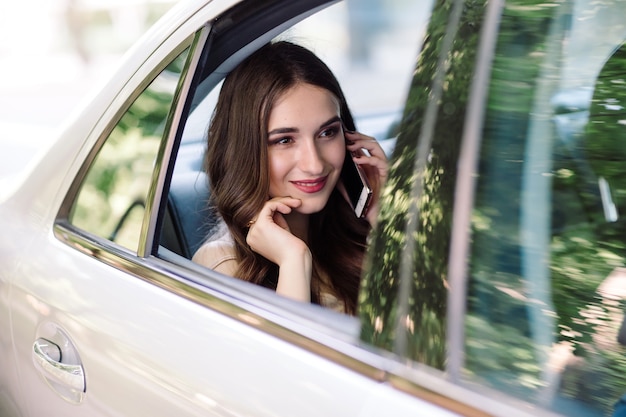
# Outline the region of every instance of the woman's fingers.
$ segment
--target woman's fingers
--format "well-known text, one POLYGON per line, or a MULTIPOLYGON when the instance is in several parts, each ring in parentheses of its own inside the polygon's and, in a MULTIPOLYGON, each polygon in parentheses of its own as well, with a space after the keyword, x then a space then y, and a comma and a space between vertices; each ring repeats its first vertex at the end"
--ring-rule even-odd
POLYGON ((270 220, 279 226, 286 230, 290 230, 289 229, 288 225, 283 215, 291 213, 292 209, 301 206, 301 200, 288 197, 280 197, 271 200, 265 205, 274 211, 272 211, 270 220))
POLYGON ((280 267, 276 289, 277 293, 297 300, 310 302, 310 288, 312 264, 312 258, 311 253, 305 242, 292 234, 284 216, 302 204, 301 200, 288 197, 278 197, 266 202, 252 223, 248 231, 246 242, 252 250, 280 267))
POLYGON ((298 208, 301 204, 301 200, 288 197, 279 197, 267 201, 261 210, 252 222, 249 228, 246 240, 251 249, 275 263, 280 265, 283 260, 287 257, 291 251, 306 244, 292 234, 284 217, 291 212, 293 208, 298 208))
POLYGON ((364 155, 358 155, 353 158, 356 163, 362 166, 367 165, 376 168, 380 173, 386 177, 388 169, 388 163, 386 159, 384 159, 372 156, 373 157, 368 157, 364 155))
POLYGON ((384 151, 381 146, 376 139, 370 136, 364 135, 358 132, 352 132, 346 131, 347 147, 350 151, 355 152, 365 149, 371 156, 376 157, 383 159, 387 159, 384 151))
POLYGON ((347 148, 353 154, 353 160, 365 170, 369 180, 375 184, 381 184, 385 182, 388 172, 388 165, 387 158, 384 151, 378 142, 374 138, 355 132, 346 132, 347 148), (365 149, 369 155, 367 155, 361 150, 365 149))
POLYGON ((372 137, 361 134, 357 132, 346 132, 347 148, 353 154, 353 159, 364 171, 374 191, 373 199, 366 216, 371 225, 374 226, 378 212, 378 203, 380 192, 388 176, 388 163, 386 155, 379 143, 372 137))
POLYGON ((276 218, 283 217, 275 215, 278 213, 283 214, 289 214, 293 208, 298 208, 301 204, 301 200, 289 197, 278 197, 267 201, 257 216, 248 223, 253 225, 260 221, 274 223, 276 218))

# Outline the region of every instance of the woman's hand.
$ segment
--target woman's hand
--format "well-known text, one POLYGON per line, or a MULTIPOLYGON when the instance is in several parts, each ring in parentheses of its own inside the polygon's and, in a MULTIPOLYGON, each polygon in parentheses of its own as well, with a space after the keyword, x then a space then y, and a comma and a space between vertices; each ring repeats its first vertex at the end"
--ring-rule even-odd
POLYGON ((356 132, 345 131, 347 147, 348 150, 353 153, 353 160, 363 169, 372 188, 373 194, 366 217, 370 225, 374 226, 378 214, 380 193, 386 181, 388 174, 388 165, 387 158, 380 144, 372 137, 356 132), (366 149, 369 154, 368 156, 361 150, 366 149))
POLYGON ((292 234, 284 217, 294 209, 301 205, 301 200, 289 197, 277 197, 266 202, 256 218, 251 220, 246 241, 252 250, 279 266, 279 275, 277 293, 301 301, 310 301, 310 288, 312 265, 312 257, 309 249, 305 242, 292 234))

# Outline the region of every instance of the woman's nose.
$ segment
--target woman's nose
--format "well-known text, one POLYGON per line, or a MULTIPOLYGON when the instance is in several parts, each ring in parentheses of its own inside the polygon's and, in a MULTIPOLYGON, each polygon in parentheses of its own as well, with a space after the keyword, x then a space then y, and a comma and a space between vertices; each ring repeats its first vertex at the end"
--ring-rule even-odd
POLYGON ((319 174, 323 172, 324 166, 324 162, 322 157, 320 151, 314 142, 310 142, 305 146, 300 154, 300 162, 299 160, 300 169, 307 173, 314 174, 319 174))

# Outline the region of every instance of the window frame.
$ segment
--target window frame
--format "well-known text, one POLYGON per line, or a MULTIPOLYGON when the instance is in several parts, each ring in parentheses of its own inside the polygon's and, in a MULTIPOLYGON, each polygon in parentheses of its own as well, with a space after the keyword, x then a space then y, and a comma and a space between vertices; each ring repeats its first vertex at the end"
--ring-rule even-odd
POLYGON ((180 103, 181 84, 188 80, 189 62, 197 54, 192 47, 198 47, 194 42, 200 34, 194 33, 170 51, 160 63, 150 70, 149 74, 142 79, 134 90, 130 93, 99 135, 94 145, 85 159, 71 184, 60 208, 53 228, 55 236, 60 240, 92 256, 94 248, 87 249, 95 244, 105 250, 126 257, 145 257, 146 233, 146 222, 152 215, 153 208, 154 180, 160 173, 165 147, 169 139, 169 132, 173 116, 180 103), (182 71, 179 80, 167 119, 166 126, 157 155, 150 185, 147 196, 138 249, 136 253, 103 237, 96 235, 71 224, 69 220, 69 216, 84 181, 98 154, 121 119, 136 100, 157 76, 178 56, 187 48, 192 48, 187 57, 185 66, 182 71))
POLYGON ((474 205, 478 167, 482 138, 483 124, 485 116, 489 85, 499 30, 500 17, 504 10, 505 0, 488 1, 479 42, 473 80, 469 90, 467 109, 461 142, 455 191, 448 269, 449 284, 447 298, 447 313, 446 343, 448 352, 446 370, 452 381, 460 383, 465 360, 465 326, 469 262, 471 243, 471 224, 474 205))
POLYGON ((209 24, 205 24, 201 29, 196 32, 184 69, 174 96, 172 109, 166 123, 164 136, 156 158, 151 185, 147 195, 145 212, 139 244, 138 257, 145 258, 157 251, 158 241, 155 237, 160 235, 160 225, 166 205, 166 199, 175 159, 180 140, 180 123, 190 95, 192 91, 191 87, 196 76, 203 50, 208 41, 212 29, 209 24))

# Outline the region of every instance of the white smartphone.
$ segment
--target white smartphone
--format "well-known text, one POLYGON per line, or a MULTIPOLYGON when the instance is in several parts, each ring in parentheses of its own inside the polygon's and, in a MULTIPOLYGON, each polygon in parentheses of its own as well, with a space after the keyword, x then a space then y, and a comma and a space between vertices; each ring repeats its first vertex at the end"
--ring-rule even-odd
POLYGON ((357 218, 363 218, 367 214, 367 210, 372 197, 372 190, 365 174, 360 166, 353 161, 350 150, 346 150, 346 155, 342 170, 341 177, 349 198, 350 203, 357 218))

